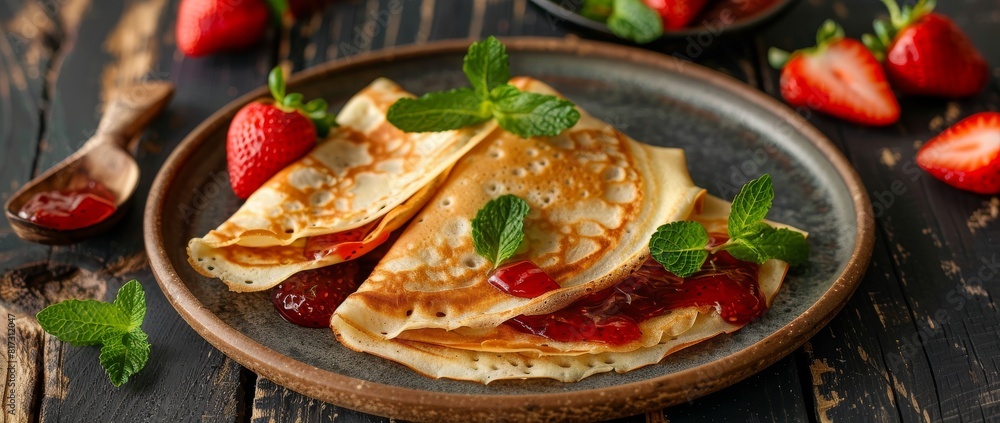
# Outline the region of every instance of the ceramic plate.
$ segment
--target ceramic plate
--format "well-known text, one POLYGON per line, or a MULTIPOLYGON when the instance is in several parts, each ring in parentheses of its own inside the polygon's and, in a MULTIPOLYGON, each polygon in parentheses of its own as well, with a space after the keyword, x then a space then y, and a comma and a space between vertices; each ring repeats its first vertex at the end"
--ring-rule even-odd
MULTIPOLYGON (((666 30, 663 35, 663 39, 681 39, 691 36, 695 37, 706 32, 714 36, 739 32, 763 23, 772 18, 791 4, 795 0, 711 0, 701 15, 694 19, 690 26, 679 30, 666 30)), ((550 14, 550 21, 566 21, 576 25, 602 34, 609 37, 615 37, 606 24, 584 17, 576 12, 583 6, 583 0, 531 0, 538 6, 550 14)))
MULTIPOLYGON (((188 323, 215 347, 246 367, 286 387, 321 400, 370 413, 414 420, 453 421, 599 419, 635 414, 696 398, 744 379, 798 348, 833 317, 854 291, 870 259, 873 242, 871 206, 857 175, 837 149, 819 132, 784 105, 727 76, 662 55, 616 45, 575 40, 522 38, 507 40, 513 75, 531 75, 553 86, 579 106, 640 141, 685 149, 694 181, 714 194, 730 200, 745 182, 766 172, 772 175, 778 195, 769 218, 810 231, 811 265, 790 274, 769 313, 731 336, 721 336, 667 357, 661 363, 623 374, 605 373, 572 384, 544 380, 495 382, 489 385, 458 381, 429 379, 393 362, 342 348, 329 330, 300 328, 282 320, 271 306, 267 293, 241 294, 230 292, 220 281, 202 277, 187 264, 185 248, 189 239, 200 236, 224 221, 241 203, 229 190, 225 158, 225 134, 230 120, 241 106, 268 93, 263 87, 229 104, 194 130, 169 157, 154 182, 145 211, 145 242, 155 276, 169 300, 188 323)), ((328 99, 335 110, 375 78, 385 75, 416 94, 467 85, 460 66, 469 41, 463 40, 398 49, 332 63, 302 72, 289 80, 289 90, 328 99)))

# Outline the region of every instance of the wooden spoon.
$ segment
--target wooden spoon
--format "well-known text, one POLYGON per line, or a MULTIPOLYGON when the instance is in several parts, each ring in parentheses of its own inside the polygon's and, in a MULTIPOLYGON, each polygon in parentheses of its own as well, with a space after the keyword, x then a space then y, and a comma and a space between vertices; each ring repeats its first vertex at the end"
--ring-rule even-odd
POLYGON ((5 204, 5 214, 15 234, 25 240, 46 244, 58 245, 74 243, 106 231, 122 218, 127 208, 123 206, 131 199, 139 180, 140 170, 134 158, 125 148, 129 141, 138 136, 149 122, 167 105, 173 93, 173 85, 168 82, 143 82, 123 88, 106 109, 95 134, 75 153, 20 188, 5 204), (49 191, 74 190, 86 187, 90 180, 105 185, 114 196, 116 209, 114 214, 95 224, 78 229, 60 230, 41 226, 19 216, 18 212, 35 194, 49 191))

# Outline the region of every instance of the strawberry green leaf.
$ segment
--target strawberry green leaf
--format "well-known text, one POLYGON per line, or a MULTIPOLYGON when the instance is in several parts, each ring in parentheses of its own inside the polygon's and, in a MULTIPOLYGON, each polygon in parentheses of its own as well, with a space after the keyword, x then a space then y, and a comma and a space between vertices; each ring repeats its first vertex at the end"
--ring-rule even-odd
POLYGON ((768 51, 768 62, 772 68, 780 70, 785 66, 790 59, 791 55, 789 52, 779 49, 775 47, 771 47, 768 51))
POLYGON ((280 104, 284 104, 285 92, 286 87, 282 68, 280 66, 276 66, 270 71, 268 78, 268 87, 276 103, 280 104))

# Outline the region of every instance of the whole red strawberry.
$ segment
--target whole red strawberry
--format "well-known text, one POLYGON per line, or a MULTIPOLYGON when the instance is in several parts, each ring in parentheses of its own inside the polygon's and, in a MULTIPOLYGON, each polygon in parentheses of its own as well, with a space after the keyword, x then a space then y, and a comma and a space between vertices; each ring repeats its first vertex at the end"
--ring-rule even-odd
POLYGON ((1000 194, 1000 112, 982 112, 969 117, 949 128, 922 146, 917 155, 917 164, 923 169, 942 181, 961 189, 983 194, 1000 194))
POLYGON ((328 326, 333 313, 346 297, 355 291, 359 285, 359 266, 353 260, 317 269, 308 270, 297 273, 274 288, 272 295, 272 303, 279 314, 286 320, 297 325, 316 328, 328 326))
POLYGON ((895 0, 883 0, 890 12, 890 21, 876 20, 874 25, 875 35, 867 34, 863 37, 865 43, 880 60, 884 60, 887 74, 892 85, 904 94, 936 96, 950 98, 971 96, 981 91, 989 81, 989 66, 982 56, 969 39, 955 23, 945 16, 932 12, 935 5, 935 0, 921 0, 914 6, 907 5, 901 11, 895 0))
POLYGON ((844 37, 843 30, 835 22, 827 20, 817 33, 817 46, 789 53, 775 48, 769 49, 769 61, 774 68, 782 69, 780 83, 782 97, 791 105, 819 111, 857 123, 878 126, 891 124, 897 121, 900 115, 900 108, 880 64, 860 41, 844 37))
POLYGON ((178 47, 185 55, 193 57, 212 54, 223 51, 245 49, 258 43, 266 32, 271 11, 264 0, 181 0, 178 11, 176 30, 176 39, 178 47))
POLYGON ((657 12, 661 17, 664 30, 678 30, 686 27, 693 21, 708 2, 708 0, 644 0, 645 4, 657 12))
POLYGON ((228 168, 232 189, 237 196, 244 199, 248 197, 276 173, 308 152, 314 146, 318 136, 325 136, 331 126, 335 125, 333 116, 327 114, 327 103, 321 99, 315 99, 306 104, 302 103, 303 95, 296 93, 285 95, 285 82, 280 67, 275 67, 269 75, 269 86, 274 100, 258 100, 243 107, 234 117, 228 130, 226 147, 228 168))

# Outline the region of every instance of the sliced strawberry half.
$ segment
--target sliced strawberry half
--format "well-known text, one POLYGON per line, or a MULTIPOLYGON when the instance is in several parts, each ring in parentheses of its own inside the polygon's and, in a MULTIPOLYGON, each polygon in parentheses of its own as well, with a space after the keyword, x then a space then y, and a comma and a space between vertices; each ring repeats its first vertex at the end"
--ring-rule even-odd
POLYGON ((827 20, 817 33, 817 46, 789 53, 775 48, 769 50, 769 60, 772 66, 782 70, 780 83, 782 96, 789 104, 799 107, 806 107, 860 124, 880 126, 895 123, 900 116, 900 107, 891 89, 881 65, 860 41, 844 37, 843 30, 835 22, 827 20))
POLYGON ((1000 194, 1000 112, 982 112, 962 120, 922 146, 917 155, 917 165, 935 177, 957 188, 984 194, 1000 194))

